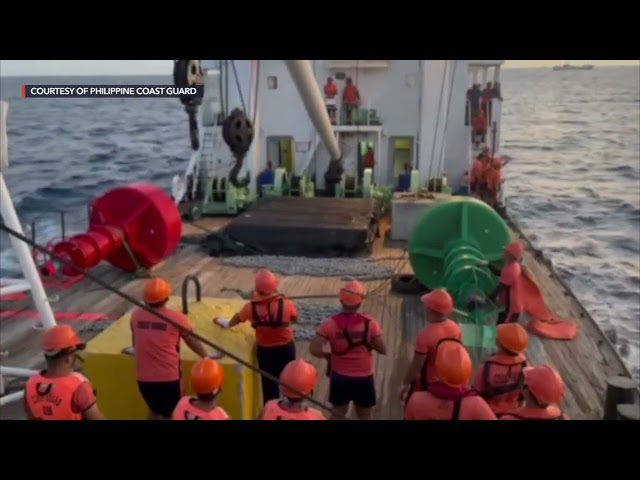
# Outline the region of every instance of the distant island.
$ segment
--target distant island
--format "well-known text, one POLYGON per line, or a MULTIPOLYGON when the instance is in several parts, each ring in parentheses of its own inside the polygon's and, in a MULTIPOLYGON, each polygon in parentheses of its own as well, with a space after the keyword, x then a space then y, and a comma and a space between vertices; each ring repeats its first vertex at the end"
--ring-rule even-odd
POLYGON ((553 71, 577 70, 590 70, 594 69, 594 65, 588 64, 582 65, 578 65, 564 64, 563 65, 553 66, 553 71))

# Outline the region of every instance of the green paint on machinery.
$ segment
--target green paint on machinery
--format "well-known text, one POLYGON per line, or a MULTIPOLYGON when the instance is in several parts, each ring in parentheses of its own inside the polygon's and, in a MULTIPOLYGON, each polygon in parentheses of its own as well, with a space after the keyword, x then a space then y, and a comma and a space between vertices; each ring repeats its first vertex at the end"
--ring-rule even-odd
POLYGON ((493 348, 495 339, 495 321, 502 308, 489 300, 488 296, 498 285, 498 278, 482 262, 499 263, 502 259, 505 245, 511 241, 511 232, 507 225, 493 209, 481 201, 467 197, 453 197, 431 205, 418 221, 413 231, 409 244, 410 261, 417 279, 429 289, 444 288, 452 295, 456 308, 455 317, 461 324, 465 346, 481 348, 493 348))
POLYGON ((237 188, 231 184, 226 177, 213 177, 207 189, 201 206, 196 216, 192 208, 191 216, 196 218, 200 215, 234 215, 250 206, 256 200, 248 187, 237 188))
POLYGON ((375 185, 373 178, 373 169, 368 168, 364 170, 362 178, 362 184, 358 185, 357 177, 342 174, 341 181, 336 185, 335 198, 371 198, 375 199, 379 202, 381 209, 381 213, 390 210, 393 193, 392 189, 375 185))
POLYGON ((288 174, 285 168, 277 168, 274 172, 274 183, 269 185, 262 185, 262 196, 269 197, 297 196, 310 198, 315 196, 315 186, 313 182, 309 181, 305 175, 299 176, 292 176, 288 174))

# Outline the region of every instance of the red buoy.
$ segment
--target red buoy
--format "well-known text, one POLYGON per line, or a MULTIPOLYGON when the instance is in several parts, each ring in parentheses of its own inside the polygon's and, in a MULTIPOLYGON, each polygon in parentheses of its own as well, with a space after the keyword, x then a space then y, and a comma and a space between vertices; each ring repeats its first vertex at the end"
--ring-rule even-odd
MULTIPOLYGON (((152 184, 138 183, 112 189, 92 202, 88 232, 76 235, 55 245, 52 250, 56 253, 67 258, 75 265, 83 269, 92 268, 103 260, 126 272, 134 272, 140 267, 147 269, 159 263, 173 253, 180 243, 182 232, 181 214, 171 197, 160 188, 152 184)), ((80 275, 71 266, 65 265, 62 269, 62 274, 68 276, 80 275)))

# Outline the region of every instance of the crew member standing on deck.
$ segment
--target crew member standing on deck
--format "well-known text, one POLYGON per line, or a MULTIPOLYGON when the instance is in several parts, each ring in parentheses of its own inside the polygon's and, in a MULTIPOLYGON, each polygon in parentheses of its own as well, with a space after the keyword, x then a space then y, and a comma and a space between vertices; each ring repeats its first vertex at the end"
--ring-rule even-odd
POLYGON ((487 403, 471 389, 467 385, 472 375, 472 362, 466 348, 456 340, 445 339, 438 349, 435 362, 436 382, 430 384, 428 391, 415 392, 408 401, 405 413, 405 420, 496 420, 497 418, 487 403))
POLYGON ((317 371, 314 366, 301 359, 297 359, 289 363, 280 374, 282 398, 269 401, 264 407, 263 411, 258 417, 259 420, 326 420, 323 414, 318 410, 308 407, 305 400, 301 395, 301 393, 311 397, 317 382, 317 371))
POLYGON ((85 345, 69 325, 56 325, 45 333, 43 339, 43 349, 46 362, 46 369, 38 374, 29 378, 25 385, 24 407, 29 420, 106 420, 98 406, 94 389, 90 382, 82 375, 73 370, 77 360, 77 352, 85 348, 85 345))
POLYGON ((330 378, 330 386, 329 401, 334 408, 335 414, 332 419, 345 419, 350 405, 353 402, 358 420, 372 420, 372 410, 376 403, 376 394, 374 376, 373 349, 381 355, 386 355, 386 346, 383 341, 381 327, 376 320, 358 311, 366 295, 365 287, 358 281, 351 281, 344 285, 339 292, 339 299, 342 306, 342 312, 324 321, 320 326, 315 337, 310 344, 310 353, 317 358, 326 358, 329 363, 327 371, 330 378), (331 351, 326 353, 323 347, 329 343, 331 351))
POLYGON ((521 264, 523 257, 524 249, 521 243, 517 241, 513 241, 506 246, 504 252, 504 265, 501 271, 487 262, 482 262, 482 265, 488 266, 491 271, 500 278, 500 282, 496 289, 489 297, 496 300, 503 306, 503 311, 499 314, 497 324, 517 322, 523 310, 522 285, 522 269, 524 268, 521 264))
POLYGON ((488 163, 490 155, 482 150, 473 162, 470 175, 470 190, 473 195, 477 197, 480 197, 486 189, 485 174, 490 165, 488 163))
POLYGON ((487 169, 485 174, 486 190, 486 194, 484 201, 492 207, 495 208, 498 204, 499 195, 504 179, 502 172, 502 168, 503 164, 501 158, 492 158, 490 168, 487 169))
POLYGON ((191 385, 196 397, 186 396, 181 399, 173 413, 172 420, 232 420, 229 416, 221 407, 217 406, 216 400, 221 390, 224 380, 224 369, 214 360, 210 358, 204 358, 193 365, 191 372, 191 385))
POLYGON ((497 353, 489 358, 479 366, 473 385, 475 391, 483 397, 497 416, 519 407, 521 401, 524 378, 523 370, 527 365, 527 361, 524 355, 528 345, 528 335, 525 329, 516 323, 498 325, 496 336, 497 353))
MULTIPOLYGON (((271 271, 264 269, 257 272, 252 300, 230 319, 218 317, 213 321, 223 328, 231 328, 242 322, 250 322, 256 332, 257 356, 259 368, 278 378, 287 364, 295 359, 296 355, 293 330, 290 325, 298 319, 298 311, 294 303, 283 296, 278 290, 279 283, 277 278, 271 271)), ((263 403, 279 398, 280 394, 279 384, 262 376, 263 403)))
POLYGON ((160 278, 151 278, 145 286, 143 296, 145 302, 151 309, 181 325, 182 329, 170 324, 157 316, 141 308, 135 309, 131 316, 130 324, 139 390, 150 411, 149 420, 170 420, 173 412, 182 395, 180 349, 180 340, 183 339, 189 348, 202 358, 207 357, 207 353, 201 342, 188 334, 192 329, 190 322, 184 314, 166 307, 171 291, 171 284, 160 278))
POLYGON ((345 83, 342 99, 343 108, 345 113, 345 119, 346 125, 353 125, 353 116, 360 104, 361 100, 359 90, 350 77, 347 77, 345 83))
POLYGON ((337 101, 338 89, 332 77, 328 77, 327 82, 324 87, 325 103, 330 119, 332 125, 336 125, 337 121, 337 101))
POLYGON ((502 416, 500 420, 570 420, 569 416, 563 413, 559 405, 562 401, 564 397, 564 383, 558 372, 550 366, 544 365, 542 366, 525 368, 524 373, 524 378, 525 382, 524 389, 524 406, 515 409, 502 416))
POLYGON ((401 399, 407 400, 413 392, 427 390, 430 383, 437 380, 435 366, 436 354, 440 343, 445 339, 462 340, 462 331, 456 322, 448 318, 454 310, 453 300, 448 292, 444 289, 435 289, 421 298, 425 308, 427 326, 420 330, 417 335, 413 359, 406 373, 401 391, 401 399))

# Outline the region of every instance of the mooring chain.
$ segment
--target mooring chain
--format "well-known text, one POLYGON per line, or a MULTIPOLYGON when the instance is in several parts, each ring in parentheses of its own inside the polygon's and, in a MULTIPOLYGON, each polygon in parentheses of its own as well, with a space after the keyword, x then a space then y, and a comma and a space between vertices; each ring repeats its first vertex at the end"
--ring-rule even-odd
POLYGON ((68 259, 45 247, 7 226, 4 222, 0 222, 0 229, 35 249, 40 251, 45 254, 67 266, 106 289, 176 328, 186 335, 190 336, 196 339, 246 367, 265 378, 279 384, 296 393, 309 402, 331 413, 336 417, 348 419, 334 411, 331 406, 325 404, 315 399, 311 396, 283 382, 278 378, 246 361, 233 353, 217 345, 208 339, 176 322, 162 313, 156 311, 144 303, 112 286, 95 275, 84 269, 77 266, 68 259))

